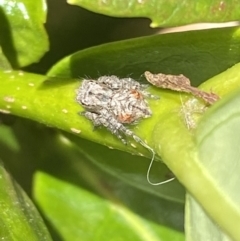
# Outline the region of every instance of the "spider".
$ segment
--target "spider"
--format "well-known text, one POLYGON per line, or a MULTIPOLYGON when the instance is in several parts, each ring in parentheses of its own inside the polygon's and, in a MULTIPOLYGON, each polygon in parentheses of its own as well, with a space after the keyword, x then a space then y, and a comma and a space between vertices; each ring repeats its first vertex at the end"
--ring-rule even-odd
POLYGON ((84 79, 81 85, 77 90, 77 95, 76 99, 86 110, 79 113, 91 121, 95 127, 99 127, 104 126, 113 134, 117 136, 124 144, 128 144, 124 136, 132 137, 137 142, 147 149, 152 153, 152 158, 147 173, 147 179, 150 184, 155 185, 160 185, 172 181, 174 178, 157 183, 152 183, 149 178, 151 166, 154 160, 155 154, 154 150, 150 147, 139 137, 126 127, 126 124, 135 124, 142 119, 151 117, 152 113, 147 101, 146 98, 158 99, 158 97, 150 94, 147 90, 148 85, 141 84, 133 79, 131 78, 123 78, 121 79, 114 75, 110 76, 104 76, 100 77, 96 80, 90 79, 84 79))
POLYGON ((82 84, 77 91, 77 102, 81 104, 86 110, 80 113, 80 114, 92 121, 95 127, 102 126, 106 127, 111 133, 115 135, 125 144, 128 144, 123 135, 132 137, 137 142, 141 143, 141 139, 125 126, 125 124, 135 124, 142 119, 151 117, 152 113, 145 98, 152 98, 156 99, 159 98, 146 91, 148 85, 144 85, 130 78, 123 78, 121 79, 113 75, 111 76, 104 76, 100 77, 96 80, 86 79, 83 80, 82 84))

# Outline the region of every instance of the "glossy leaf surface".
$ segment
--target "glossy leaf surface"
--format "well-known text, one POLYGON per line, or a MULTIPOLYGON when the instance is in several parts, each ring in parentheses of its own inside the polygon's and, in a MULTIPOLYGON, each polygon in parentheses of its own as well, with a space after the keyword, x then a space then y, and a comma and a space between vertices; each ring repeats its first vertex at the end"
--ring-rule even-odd
POLYGON ((15 0, 17 1, 2 0, 0 3, 0 44, 3 50, 3 52, 13 67, 16 68, 22 67, 39 61, 39 60, 48 49, 48 39, 43 25, 46 19, 46 9, 47 9, 45 0, 37 0, 33 1, 29 0, 15 0))
POLYGON ((71 78, 96 78, 103 75, 116 75, 120 77, 130 76, 137 80, 141 79, 143 81, 143 73, 147 70, 154 73, 177 74, 183 74, 189 78, 194 85, 198 85, 202 82, 218 74, 240 61, 239 53, 240 29, 236 28, 227 28, 223 29, 218 29, 195 31, 157 35, 116 42, 98 46, 80 51, 64 58, 55 65, 51 69, 48 73, 49 76, 55 76, 71 78))
POLYGON ((68 0, 68 3, 81 6, 95 12, 112 16, 121 17, 147 17, 152 20, 151 27, 166 26, 176 26, 200 22, 226 22, 236 20, 238 20, 240 15, 239 8, 239 2, 232 0, 227 0, 221 1, 217 0, 209 1, 207 0, 199 2, 192 0, 181 2, 177 1, 159 0, 160 1, 150 0, 147 1, 143 0, 104 0, 100 1, 96 0, 68 0))

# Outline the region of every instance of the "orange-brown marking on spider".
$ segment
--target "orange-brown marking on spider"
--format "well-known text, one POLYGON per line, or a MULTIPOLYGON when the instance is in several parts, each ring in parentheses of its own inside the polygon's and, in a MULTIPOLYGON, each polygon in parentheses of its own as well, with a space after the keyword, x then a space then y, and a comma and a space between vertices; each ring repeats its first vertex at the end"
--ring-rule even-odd
POLYGON ((122 114, 118 115, 117 119, 122 123, 131 123, 135 120, 133 115, 124 113, 120 113, 122 114))
POLYGON ((143 96, 139 91, 135 90, 131 90, 131 94, 133 94, 135 98, 141 100, 139 99, 143 99, 143 96))

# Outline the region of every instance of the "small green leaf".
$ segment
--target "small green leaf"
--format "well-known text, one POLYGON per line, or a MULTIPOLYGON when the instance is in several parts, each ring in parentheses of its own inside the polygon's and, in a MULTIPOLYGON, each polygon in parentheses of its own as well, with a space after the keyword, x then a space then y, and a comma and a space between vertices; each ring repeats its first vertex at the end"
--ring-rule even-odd
POLYGON ((73 241, 81 239, 86 241, 119 240, 129 241, 134 240, 146 240, 166 241, 173 240, 180 241, 184 240, 183 234, 167 227, 162 226, 141 217, 133 213, 121 204, 107 201, 81 188, 43 173, 38 173, 35 177, 34 194, 37 201, 42 210, 44 211, 48 219, 58 231, 65 241, 73 241))
POLYGON ((43 222, 43 221, 34 205, 21 188, 10 176, 6 171, 0 162, 0 213, 1 211, 0 220, 0 239, 8 241, 24 241, 28 240, 35 241, 52 240, 43 222))
POLYGON ((0 46, 0 70, 10 70, 12 69, 10 64, 5 56, 2 52, 2 48, 0 46))
MULTIPOLYGON (((14 152, 15 151, 19 150, 19 143, 17 143, 17 141, 12 132, 11 129, 6 127, 7 126, 1 125, 0 126, 0 134, 1 132, 0 139, 0 143, 3 143, 4 147, 5 147, 10 150, 14 152)), ((4 152, 4 149, 0 150, 0 151, 4 152)))
POLYGON ((2 0, 0 3, 0 43, 4 53, 14 68, 22 67, 38 61, 48 49, 48 38, 45 30, 43 25, 46 19, 46 4, 45 0, 37 0, 33 1, 29 0, 15 0, 17 1, 2 0))
POLYGON ((103 1, 95 0, 68 0, 68 3, 80 6, 86 8, 91 11, 112 16, 121 17, 147 17, 152 20, 151 27, 166 26, 176 26, 200 22, 226 22, 236 20, 238 20, 240 16, 239 7, 239 3, 232 0, 228 0, 220 1, 216 0, 210 1, 206 0, 201 2, 189 0, 182 2, 176 1, 160 0, 157 1, 153 0, 144 1, 146 0, 101 0, 103 1))

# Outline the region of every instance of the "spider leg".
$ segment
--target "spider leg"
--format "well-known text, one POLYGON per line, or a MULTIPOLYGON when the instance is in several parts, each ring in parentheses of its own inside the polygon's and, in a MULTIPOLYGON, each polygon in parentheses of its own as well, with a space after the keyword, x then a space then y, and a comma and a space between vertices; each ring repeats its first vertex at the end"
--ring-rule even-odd
POLYGON ((96 113, 88 111, 84 111, 79 113, 79 114, 84 116, 88 119, 91 120, 94 126, 94 128, 103 126, 106 128, 113 134, 118 138, 125 144, 127 144, 127 142, 124 138, 122 134, 119 132, 121 132, 120 128, 121 129, 122 124, 117 121, 112 114, 108 113, 108 111, 104 109, 100 113, 96 113))
POLYGON ((127 141, 126 141, 121 133, 121 129, 123 125, 116 119, 114 115, 113 115, 105 109, 104 108, 101 112, 101 115, 99 116, 99 120, 104 127, 105 127, 113 134, 125 144, 127 144, 127 141))
POLYGON ((140 143, 143 141, 141 139, 130 130, 127 128, 122 124, 121 123, 121 127, 119 128, 119 132, 120 131, 126 135, 127 136, 129 136, 133 138, 136 142, 140 143))
POLYGON ((99 114, 93 112, 87 111, 82 111, 84 112, 80 112, 79 114, 84 116, 88 119, 92 121, 94 126, 94 130, 97 126, 98 127, 102 125, 101 121, 99 117, 100 117, 99 114))
POLYGON ((99 121, 98 114, 91 112, 85 111, 81 111, 83 112, 79 112, 78 114, 85 117, 93 122, 93 131, 94 131, 99 128, 101 127, 101 123, 99 121))

